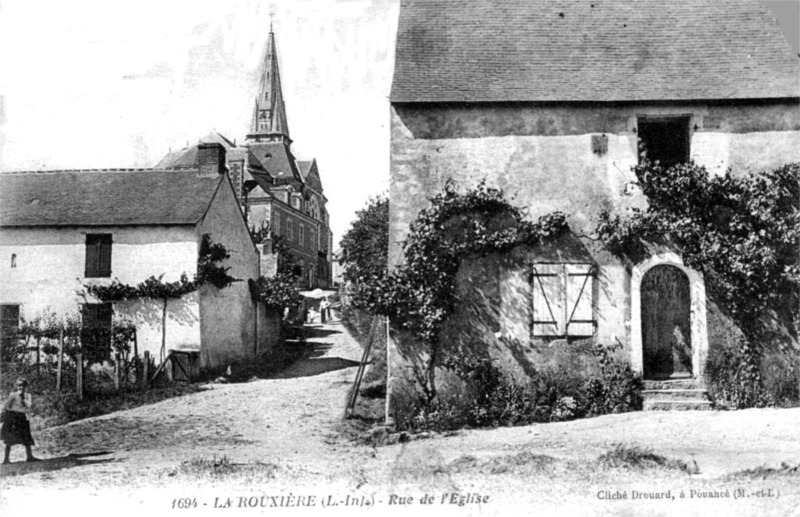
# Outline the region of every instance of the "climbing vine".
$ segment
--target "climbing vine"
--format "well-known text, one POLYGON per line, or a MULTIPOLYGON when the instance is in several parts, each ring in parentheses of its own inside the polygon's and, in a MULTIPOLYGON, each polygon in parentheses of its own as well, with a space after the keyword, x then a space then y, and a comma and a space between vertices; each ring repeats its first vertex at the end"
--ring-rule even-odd
POLYGON ((441 346, 441 331, 456 303, 456 275, 462 259, 468 255, 507 251, 522 244, 538 244, 557 237, 568 231, 565 216, 558 212, 546 215, 533 222, 526 220, 524 212, 507 202, 502 191, 486 187, 484 182, 465 192, 460 192, 448 181, 443 192, 430 199, 430 206, 421 211, 410 227, 410 232, 404 244, 404 263, 387 274, 376 274, 367 282, 361 282, 356 297, 359 303, 374 313, 389 316, 394 325, 412 334, 420 344, 425 357, 415 365, 414 373, 429 405, 436 396, 435 368, 447 364, 441 346))
POLYGON ((765 321, 775 315, 796 338, 798 329, 797 309, 800 281, 800 164, 790 164, 775 170, 755 175, 712 175, 703 167, 690 163, 668 168, 646 162, 633 169, 650 206, 624 217, 602 214, 598 229, 599 237, 612 252, 635 263, 647 256, 648 245, 659 244, 669 246, 677 250, 687 265, 703 273, 707 288, 724 307, 751 341, 756 342, 765 337, 765 321))
POLYGON ((649 204, 646 210, 637 210, 625 217, 603 214, 597 229, 600 238, 613 253, 632 263, 640 262, 648 253, 648 247, 654 244, 674 248, 689 267, 702 272, 708 292, 744 335, 731 350, 715 350, 708 367, 712 390, 734 407, 747 407, 765 404, 764 380, 760 367, 762 355, 768 345, 775 345, 788 359, 787 375, 796 376, 794 364, 798 354, 791 349, 797 343, 799 323, 797 308, 800 303, 800 165, 795 163, 760 174, 735 175, 730 171, 720 177, 693 163, 666 168, 645 162, 633 169, 649 204))

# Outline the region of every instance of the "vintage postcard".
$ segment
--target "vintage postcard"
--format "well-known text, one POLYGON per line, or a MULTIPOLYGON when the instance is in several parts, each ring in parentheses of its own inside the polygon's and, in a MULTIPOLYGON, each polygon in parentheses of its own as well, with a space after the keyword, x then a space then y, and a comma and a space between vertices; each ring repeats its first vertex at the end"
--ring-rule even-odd
POLYGON ((800 0, 176 0, 106 1, 0 0, 0 393, 4 458, 0 471, 0 513, 3 517, 74 512, 84 515, 744 515, 800 515, 800 0))

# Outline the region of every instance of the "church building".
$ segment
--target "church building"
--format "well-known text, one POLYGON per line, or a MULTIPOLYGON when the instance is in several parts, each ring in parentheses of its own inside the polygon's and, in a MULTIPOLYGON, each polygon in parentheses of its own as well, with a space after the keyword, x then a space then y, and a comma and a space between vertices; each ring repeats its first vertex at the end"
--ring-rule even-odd
POLYGON ((179 169, 196 167, 199 145, 205 143, 219 143, 226 149, 227 164, 237 197, 252 230, 282 236, 302 272, 301 285, 307 287, 329 287, 331 280, 332 241, 326 202, 316 159, 300 161, 292 153, 286 108, 283 96, 274 32, 270 29, 250 130, 243 145, 238 145, 219 133, 213 132, 200 140, 196 145, 168 154, 155 166, 159 169, 179 169))

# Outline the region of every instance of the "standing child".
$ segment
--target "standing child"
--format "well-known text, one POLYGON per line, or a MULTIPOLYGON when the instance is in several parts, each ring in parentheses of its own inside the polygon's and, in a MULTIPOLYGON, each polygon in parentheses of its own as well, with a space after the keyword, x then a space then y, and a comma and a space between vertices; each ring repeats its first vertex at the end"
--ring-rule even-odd
POLYGON ((24 379, 19 379, 16 384, 15 391, 10 394, 2 409, 3 419, 2 429, 0 429, 0 437, 5 443, 4 465, 10 463, 10 452, 13 445, 21 444, 25 447, 27 462, 40 461, 32 455, 31 446, 35 444, 30 429, 30 424, 27 417, 27 411, 32 406, 31 394, 27 392, 28 386, 28 381, 24 379))

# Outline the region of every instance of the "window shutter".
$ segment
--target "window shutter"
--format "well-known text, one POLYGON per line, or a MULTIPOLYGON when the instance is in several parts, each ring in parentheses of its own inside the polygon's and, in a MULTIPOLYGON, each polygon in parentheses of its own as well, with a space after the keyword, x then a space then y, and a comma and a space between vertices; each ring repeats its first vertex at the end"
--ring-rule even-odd
POLYGON ((112 244, 111 235, 107 235, 100 241, 99 250, 99 272, 98 276, 105 277, 111 277, 111 264, 112 244))
POLYGON ((532 276, 533 336, 557 336, 563 334, 564 309, 561 285, 560 266, 556 264, 536 264, 533 268, 532 276))
POLYGON ((565 268, 566 272, 566 295, 567 317, 566 334, 571 337, 592 336, 595 330, 595 322, 593 316, 592 298, 594 277, 594 270, 590 264, 567 264, 565 268))
POLYGON ((84 276, 88 278, 101 277, 109 277, 111 273, 112 234, 87 234, 86 239, 86 249, 85 272, 84 276))

